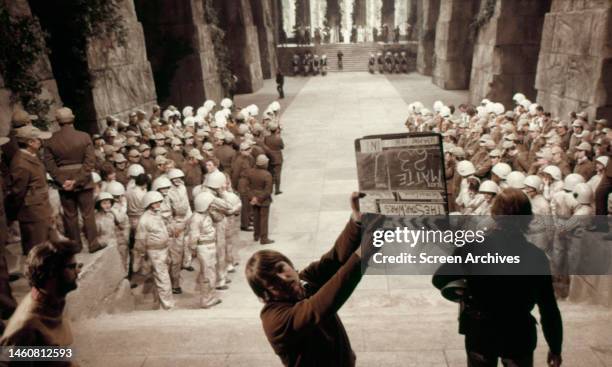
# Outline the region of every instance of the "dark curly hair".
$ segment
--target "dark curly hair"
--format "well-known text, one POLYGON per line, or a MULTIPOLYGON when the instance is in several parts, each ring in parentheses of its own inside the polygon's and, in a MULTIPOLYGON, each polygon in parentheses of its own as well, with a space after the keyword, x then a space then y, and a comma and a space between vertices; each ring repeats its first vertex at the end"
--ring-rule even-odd
POLYGON ((271 295, 269 291, 270 286, 273 286, 280 281, 277 276, 282 270, 281 260, 293 267, 292 262, 284 255, 278 251, 270 250, 260 250, 253 254, 247 262, 245 269, 245 275, 250 286, 256 296, 268 302, 271 298, 271 295))
POLYGON ((80 251, 75 241, 67 240, 62 241, 41 243, 33 247, 29 253, 26 260, 26 277, 33 288, 44 288, 45 284, 48 280, 58 276, 63 270, 69 259, 80 251))

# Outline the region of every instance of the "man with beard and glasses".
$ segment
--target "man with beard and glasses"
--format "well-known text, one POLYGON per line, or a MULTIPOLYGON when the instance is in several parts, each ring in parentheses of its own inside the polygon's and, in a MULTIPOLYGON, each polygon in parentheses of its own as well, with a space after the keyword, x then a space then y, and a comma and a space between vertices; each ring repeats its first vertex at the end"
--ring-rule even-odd
POLYGON ((55 242, 44 242, 33 247, 29 253, 26 262, 26 275, 32 290, 25 296, 8 322, 7 326, 0 340, 0 346, 44 346, 67 347, 73 343, 73 337, 69 320, 63 316, 66 303, 66 295, 77 288, 77 280, 82 264, 76 262, 75 255, 80 249, 77 243, 69 240, 55 242))
POLYGON ((362 234, 360 221, 361 215, 358 202, 360 194, 355 192, 351 196, 352 216, 331 250, 300 272, 295 269, 291 261, 281 253, 271 250, 257 251, 247 262, 245 271, 248 282, 255 294, 265 304, 260 315, 265 333, 274 350, 285 366, 354 366, 356 359, 347 334, 337 312, 353 292, 362 277, 361 265, 362 254, 360 245, 362 234))

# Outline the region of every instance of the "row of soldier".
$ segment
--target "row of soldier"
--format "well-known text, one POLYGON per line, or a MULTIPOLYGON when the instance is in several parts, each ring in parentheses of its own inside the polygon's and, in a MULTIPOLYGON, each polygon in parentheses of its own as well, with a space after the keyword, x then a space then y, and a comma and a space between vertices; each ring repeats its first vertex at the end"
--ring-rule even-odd
POLYGON ((371 52, 368 63, 368 71, 373 75, 377 69, 380 74, 387 73, 408 73, 409 69, 409 62, 407 54, 405 51, 391 53, 391 51, 388 51, 383 55, 382 51, 375 54, 371 52))
MULTIPOLYGON (((539 105, 531 102, 520 92, 514 96, 515 107, 508 111, 503 105, 484 99, 480 106, 460 105, 458 110, 437 100, 431 111, 418 102, 409 105, 410 115, 405 125, 411 132, 434 131, 442 134, 449 208, 451 212, 467 215, 490 215, 491 204, 496 194, 507 187, 520 189, 529 197, 536 219, 532 223, 531 240, 549 255, 557 273, 571 273, 578 259, 572 257, 572 249, 577 249, 584 239, 586 229, 607 233, 609 231, 606 216, 593 221, 593 215, 607 216, 611 205, 612 169, 609 156, 612 132, 606 119, 590 120, 585 112, 569 114, 569 120, 554 118, 539 105)), ((565 298, 569 291, 568 278, 556 284, 558 295, 565 298)), ((612 240, 608 233, 604 240, 612 240)))
POLYGON ((315 76, 321 74, 319 75, 325 76, 327 73, 327 56, 328 55, 324 54, 320 56, 317 54, 313 55, 311 52, 307 52, 302 55, 294 54, 292 60, 292 67, 294 76, 300 75, 307 76, 311 75, 315 76))
MULTIPOLYGON (((144 279, 153 280, 155 297, 165 310, 174 307, 173 294, 181 294, 181 271, 194 271, 193 261, 199 262, 198 286, 201 292, 201 307, 208 308, 221 302, 216 291, 228 289, 228 274, 235 271, 239 230, 254 231, 254 239, 263 245, 275 242, 268 237, 268 216, 273 193, 280 194, 283 141, 281 137, 280 104, 273 101, 258 121, 259 109, 255 104, 239 110, 230 99, 224 99, 219 106, 209 100, 196 110, 189 106, 180 111, 171 105, 163 112, 155 105, 149 118, 142 109, 131 114, 127 123, 109 116, 103 134, 90 136, 73 128, 75 117, 69 108, 59 108, 56 116, 60 129, 53 134, 38 129, 31 123, 36 117, 18 109, 12 117, 13 127, 9 137, 0 139, 4 154, 4 168, 8 174, 3 186, 7 195, 0 195, 7 211, 2 210, 2 246, 4 250, 8 225, 18 221, 24 258, 35 244, 66 237, 81 245, 81 226, 90 253, 116 245, 125 273, 134 285, 144 279)), ((1 290, 13 301, 8 283, 4 281, 1 290)), ((2 274, 8 275, 5 259, 2 255, 2 274)))

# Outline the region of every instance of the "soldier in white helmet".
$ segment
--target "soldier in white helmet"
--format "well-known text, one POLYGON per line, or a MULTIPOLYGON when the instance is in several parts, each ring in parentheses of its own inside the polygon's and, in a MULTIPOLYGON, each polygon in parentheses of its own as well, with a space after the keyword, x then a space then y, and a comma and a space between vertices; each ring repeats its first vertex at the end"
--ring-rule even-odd
POLYGON ((587 183, 590 185, 594 193, 605 174, 605 170, 608 164, 609 160, 609 156, 600 156, 595 159, 595 175, 589 179, 587 183))
POLYGON ((240 197, 234 192, 229 175, 226 174, 226 181, 223 196, 224 200, 231 206, 231 210, 228 212, 227 219, 227 224, 225 229, 226 241, 226 268, 228 273, 235 273, 235 268, 238 264, 237 249, 236 245, 240 242, 240 219, 242 204, 240 197))
POLYGON ((506 179, 508 175, 512 170, 511 166, 506 163, 501 162, 494 165, 491 170, 491 180, 500 186, 500 190, 501 189, 507 188, 506 179))
POLYGON ((195 188, 193 193, 195 198, 200 192, 208 192, 214 195, 214 199, 209 210, 216 232, 217 265, 216 266, 216 289, 221 290, 229 289, 227 285, 230 281, 227 277, 226 256, 226 236, 227 216, 233 212, 233 207, 225 198, 225 189, 227 177, 217 169, 215 169, 207 175, 203 184, 195 188))
POLYGON ((552 165, 544 167, 540 174, 542 178, 543 182, 543 186, 542 193, 545 199, 550 202, 555 194, 563 190, 563 186, 562 173, 558 166, 552 165))
POLYGON ((493 181, 488 180, 481 183, 479 189, 479 194, 483 196, 483 200, 480 205, 473 212, 474 215, 479 215, 486 216, 491 215, 491 208, 493 200, 500 190, 499 186, 493 181))
POLYGON ((112 208, 114 200, 112 195, 107 192, 101 192, 96 198, 95 210, 96 208, 95 216, 96 226, 98 233, 98 241, 108 246, 117 246, 116 219, 112 211, 112 208))
MULTIPOLYGON (((148 175, 143 173, 134 178, 134 185, 127 189, 126 196, 127 209, 126 213, 129 219, 130 225, 129 250, 133 249, 135 235, 138 223, 145 210, 143 202, 144 197, 148 190, 150 179, 148 175)), ((131 264, 128 268, 128 277, 131 278, 132 270, 131 264)), ((130 251, 130 265, 133 261, 132 253, 130 251)))
POLYGON ((176 240, 170 250, 172 264, 171 269, 171 278, 177 279, 182 267, 189 271, 195 270, 190 264, 191 260, 184 259, 185 254, 190 255, 190 251, 186 251, 183 245, 183 237, 185 233, 185 225, 187 221, 192 214, 187 191, 184 181, 185 174, 180 169, 171 169, 168 174, 168 178, 172 181, 172 186, 168 194, 173 212, 173 227, 175 231, 176 240), (189 265, 183 266, 186 262, 189 265))
POLYGON ((474 173, 477 171, 471 161, 464 160, 457 163, 457 172, 461 178, 461 180, 458 192, 456 199, 457 209, 462 212, 471 199, 473 195, 470 195, 470 185, 469 178, 475 178, 474 173))
POLYGON ((553 252, 551 262, 554 272, 561 275, 556 276, 554 284, 556 293, 558 297, 563 298, 567 297, 569 289, 569 277, 565 275, 568 270, 568 250, 571 245, 568 233, 564 228, 570 219, 575 209, 578 204, 573 195, 573 191, 579 183, 585 183, 584 178, 578 174, 570 174, 563 180, 563 190, 553 195, 551 202, 551 211, 554 217, 556 230, 553 246, 553 252))
POLYGON ((217 255, 216 252, 216 231, 209 210, 211 205, 216 198, 211 192, 200 192, 194 199, 194 211, 187 222, 185 240, 185 247, 191 251, 195 250, 199 265, 199 272, 197 279, 200 286, 200 306, 203 308, 209 308, 222 302, 216 295, 215 287, 217 283, 216 278, 217 255))
POLYGON ((166 222, 162 217, 161 212, 161 206, 164 198, 160 192, 156 191, 151 191, 146 193, 143 199, 143 205, 145 211, 138 223, 135 238, 134 253, 134 271, 138 271, 145 255, 147 256, 151 263, 155 285, 155 294, 156 300, 159 300, 163 309, 172 309, 175 305, 173 297, 172 288, 168 267, 168 244, 171 240, 170 233, 167 227, 166 222))
POLYGON ((179 229, 181 226, 177 225, 173 204, 171 200, 170 193, 173 185, 168 176, 160 176, 153 181, 151 188, 152 191, 157 191, 162 194, 163 200, 160 206, 160 214, 166 224, 170 238, 168 242, 168 252, 170 266, 169 271, 172 287, 172 292, 175 294, 182 294, 180 271, 182 263, 182 239, 180 245, 176 245, 179 240, 178 236, 180 233, 179 229), (177 254, 180 254, 180 261, 176 261, 177 254), (176 247, 181 246, 180 252, 176 247))
POLYGON ((528 239, 539 248, 546 252, 549 257, 551 256, 552 245, 552 241, 554 234, 554 224, 551 215, 550 203, 545 199, 541 193, 544 185, 542 179, 536 175, 530 175, 525 178, 523 191, 529 198, 534 216, 533 220, 531 221, 527 235, 528 239))

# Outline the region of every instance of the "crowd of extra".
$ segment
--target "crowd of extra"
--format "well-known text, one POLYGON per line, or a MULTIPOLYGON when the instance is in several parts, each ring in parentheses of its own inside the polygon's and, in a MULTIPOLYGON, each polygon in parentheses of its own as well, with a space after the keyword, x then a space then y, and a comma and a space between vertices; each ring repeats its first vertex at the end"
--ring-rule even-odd
MULTIPOLYGON (((120 253, 124 270, 136 288, 138 282, 154 281, 155 306, 170 309, 175 306, 174 294, 181 294, 181 271, 196 271, 191 263, 199 262, 197 284, 201 293, 201 307, 208 308, 220 303, 219 290, 226 290, 231 280, 227 273, 233 273, 238 263, 237 250, 239 230, 254 231, 254 239, 262 244, 272 243, 267 234, 267 220, 273 189, 279 194, 283 144, 281 136, 280 104, 274 100, 261 115, 256 104, 239 109, 227 97, 218 104, 210 99, 196 109, 188 106, 180 110, 171 105, 163 111, 155 105, 150 114, 140 109, 130 114, 128 123, 109 116, 102 134, 92 135, 92 141, 95 157, 95 167, 91 174, 94 182, 96 241, 103 247, 114 245, 120 253)), ((61 188, 47 172, 55 230, 61 235, 65 234, 62 218, 61 188)))
MULTIPOLYGON (((461 105, 457 107, 444 105, 442 101, 436 101, 431 110, 418 101, 409 105, 409 116, 405 124, 409 132, 434 132, 442 134, 449 208, 451 213, 467 215, 490 215, 493 198, 502 190, 509 187, 522 190, 529 198, 537 221, 533 220, 531 228, 533 242, 544 249, 552 258, 553 267, 573 240, 580 242, 584 227, 593 229, 593 215, 607 215, 611 204, 607 183, 612 175, 608 166, 612 132, 606 119, 590 119, 586 112, 573 112, 562 118, 552 116, 541 106, 528 100, 522 93, 513 95, 514 107, 508 110, 503 104, 484 99, 479 106, 461 105)), ((606 232, 607 223, 600 223, 606 232)))
POLYGON ((377 70, 380 74, 387 73, 391 74, 396 73, 409 73, 409 62, 407 54, 405 51, 391 53, 391 51, 387 51, 384 55, 383 52, 378 52, 377 54, 371 53, 368 62, 368 71, 373 75, 377 70))

